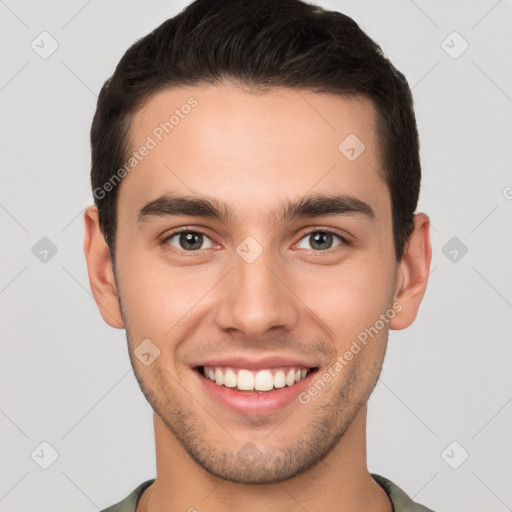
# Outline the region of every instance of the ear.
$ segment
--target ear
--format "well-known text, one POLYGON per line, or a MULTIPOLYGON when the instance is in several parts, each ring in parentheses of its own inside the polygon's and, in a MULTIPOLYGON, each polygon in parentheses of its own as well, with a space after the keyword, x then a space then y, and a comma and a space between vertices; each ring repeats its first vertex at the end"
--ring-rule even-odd
POLYGON ((426 289, 429 275, 431 262, 430 219, 425 213, 417 213, 414 218, 414 227, 406 246, 397 271, 397 283, 394 295, 393 304, 397 302, 401 304, 402 308, 390 322, 390 329, 400 330, 408 327, 414 322, 426 289))
POLYGON ((95 300, 102 316, 105 322, 112 327, 122 329, 124 325, 119 303, 117 287, 115 282, 110 255, 110 251, 100 230, 98 210, 96 206, 90 206, 85 210, 84 217, 84 249, 87 265, 90 286, 95 300))

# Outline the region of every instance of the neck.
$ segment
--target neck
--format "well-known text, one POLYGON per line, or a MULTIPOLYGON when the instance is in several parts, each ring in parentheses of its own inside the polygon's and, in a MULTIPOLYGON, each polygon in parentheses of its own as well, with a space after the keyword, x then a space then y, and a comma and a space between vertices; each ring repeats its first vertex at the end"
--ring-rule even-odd
POLYGON ((248 512, 279 510, 312 512, 328 510, 342 511, 359 509, 369 511, 392 512, 392 505, 386 493, 372 478, 366 467, 366 406, 363 406, 334 449, 316 465, 300 475, 279 483, 254 485, 237 483, 223 480, 209 473, 192 460, 155 412, 154 419, 157 467, 157 476, 154 483, 143 493, 136 512, 155 512, 159 510, 222 510, 228 512, 241 509, 248 512))

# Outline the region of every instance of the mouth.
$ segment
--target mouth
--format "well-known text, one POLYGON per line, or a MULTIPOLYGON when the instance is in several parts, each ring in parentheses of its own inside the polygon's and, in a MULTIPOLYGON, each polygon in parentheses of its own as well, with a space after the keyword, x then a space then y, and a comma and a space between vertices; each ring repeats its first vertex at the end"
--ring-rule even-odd
POLYGON ((309 375, 319 369, 300 366, 273 368, 254 370, 242 368, 215 366, 199 366, 194 368, 203 376, 219 386, 223 386, 239 392, 252 393, 268 393, 286 387, 291 387, 305 379, 309 375))
POLYGON ((249 415, 266 415, 276 412, 297 401, 297 396, 311 384, 314 374, 318 372, 319 367, 308 367, 299 365, 251 369, 242 367, 213 365, 202 365, 193 367, 194 372, 198 377, 206 393, 220 405, 238 413, 249 415))

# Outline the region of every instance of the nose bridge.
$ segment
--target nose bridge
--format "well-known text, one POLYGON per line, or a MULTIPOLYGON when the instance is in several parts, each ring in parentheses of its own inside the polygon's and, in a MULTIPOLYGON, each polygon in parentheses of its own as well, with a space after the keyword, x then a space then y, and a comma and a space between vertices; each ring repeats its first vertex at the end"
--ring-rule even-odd
POLYGON ((276 327, 288 329, 292 328, 298 317, 297 306, 293 301, 294 296, 274 273, 279 272, 279 263, 273 257, 271 249, 264 249, 253 237, 247 237, 237 248, 233 256, 233 267, 228 277, 217 319, 220 327, 224 329, 235 329, 241 331, 248 337, 255 338, 263 336, 269 329, 276 327))

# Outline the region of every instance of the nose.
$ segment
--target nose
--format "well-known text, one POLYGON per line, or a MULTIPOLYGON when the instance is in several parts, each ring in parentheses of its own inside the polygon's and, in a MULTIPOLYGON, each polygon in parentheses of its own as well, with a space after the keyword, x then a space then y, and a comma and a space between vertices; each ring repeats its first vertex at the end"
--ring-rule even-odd
POLYGON ((290 288, 290 280, 285 274, 283 265, 272 259, 271 251, 265 250, 253 261, 245 259, 237 253, 233 255, 233 267, 226 277, 216 314, 216 320, 219 328, 231 333, 242 334, 249 339, 258 339, 263 337, 268 331, 281 329, 287 331, 293 329, 298 321, 300 304, 296 296, 290 288))

